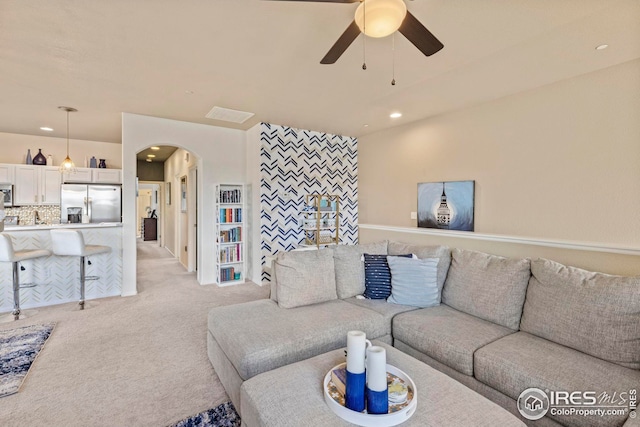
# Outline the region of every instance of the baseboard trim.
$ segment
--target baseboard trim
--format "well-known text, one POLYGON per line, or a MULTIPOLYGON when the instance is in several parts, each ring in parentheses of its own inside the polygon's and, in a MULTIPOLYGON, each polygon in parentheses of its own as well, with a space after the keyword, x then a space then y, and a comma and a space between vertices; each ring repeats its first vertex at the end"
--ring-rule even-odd
POLYGON ((359 229, 364 229, 426 235, 489 241, 541 246, 566 249, 610 253, 640 256, 640 248, 611 244, 594 243, 552 239, 545 239, 526 237, 458 231, 421 228, 417 228, 370 224, 359 224, 359 229))

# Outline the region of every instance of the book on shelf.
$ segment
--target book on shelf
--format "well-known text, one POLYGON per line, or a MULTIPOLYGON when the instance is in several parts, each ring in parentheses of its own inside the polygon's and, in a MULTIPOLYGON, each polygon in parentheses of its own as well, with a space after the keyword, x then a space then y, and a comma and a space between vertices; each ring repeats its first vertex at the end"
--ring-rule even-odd
POLYGON ((220 249, 219 254, 219 259, 221 263, 236 262, 242 262, 242 248, 241 244, 235 244, 235 245, 224 247, 220 249))
POLYGON ((220 208, 219 212, 220 214, 220 223, 235 223, 242 222, 242 208, 220 208))
POLYGON ((220 270, 220 281, 224 282, 234 280, 235 276, 235 271, 234 267, 225 267, 220 270))
POLYGON ((224 230, 220 231, 219 239, 220 243, 227 243, 240 242, 242 239, 242 227, 236 227, 228 230, 224 230))
POLYGON ((242 193, 240 189, 236 189, 232 190, 220 190, 220 195, 219 199, 220 203, 242 203, 242 193))

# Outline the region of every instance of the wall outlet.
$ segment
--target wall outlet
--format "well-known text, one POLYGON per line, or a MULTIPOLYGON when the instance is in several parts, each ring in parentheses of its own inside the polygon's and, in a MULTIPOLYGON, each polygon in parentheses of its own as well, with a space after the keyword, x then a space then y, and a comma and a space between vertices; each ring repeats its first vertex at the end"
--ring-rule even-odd
POLYGON ((414 220, 417 219, 417 212, 411 212, 410 215, 410 219, 414 220))

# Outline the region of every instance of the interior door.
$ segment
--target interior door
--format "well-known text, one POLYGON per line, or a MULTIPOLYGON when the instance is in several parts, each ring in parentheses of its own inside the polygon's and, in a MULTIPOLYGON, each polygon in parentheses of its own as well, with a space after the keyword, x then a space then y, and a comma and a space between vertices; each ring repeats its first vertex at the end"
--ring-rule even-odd
POLYGON ((187 270, 189 269, 188 256, 189 239, 188 224, 188 198, 187 175, 180 177, 180 195, 179 232, 179 259, 181 263, 187 270))
POLYGON ((197 178, 197 167, 189 168, 188 179, 190 184, 188 190, 188 228, 189 232, 188 237, 188 271, 197 271, 197 224, 198 208, 197 189, 198 185, 197 178))

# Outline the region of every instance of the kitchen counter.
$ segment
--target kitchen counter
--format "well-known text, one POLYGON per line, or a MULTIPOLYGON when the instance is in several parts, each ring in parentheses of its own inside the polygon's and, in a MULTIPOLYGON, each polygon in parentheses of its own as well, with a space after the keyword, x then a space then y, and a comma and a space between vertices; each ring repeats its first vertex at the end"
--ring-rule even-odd
MULTIPOLYGON (((122 223, 93 223, 87 224, 76 223, 70 224, 6 226, 4 232, 11 236, 15 250, 40 249, 52 250, 51 229, 79 229, 87 245, 105 245, 111 248, 111 252, 90 257, 91 263, 86 266, 86 276, 99 276, 97 280, 86 281, 86 300, 122 295, 122 223)), ((52 256, 27 260, 20 263, 24 270, 20 271, 20 283, 37 283, 36 287, 20 289, 21 305, 23 309, 79 301, 79 286, 80 268, 79 257, 52 256)), ((12 282, 12 264, 2 262, 0 266, 0 313, 10 312, 13 305, 12 282)))
POLYGON ((74 229, 100 228, 111 227, 122 227, 122 223, 110 222, 103 222, 101 223, 81 223, 59 224, 49 224, 27 225, 5 225, 4 232, 23 231, 46 230, 63 228, 74 229))

